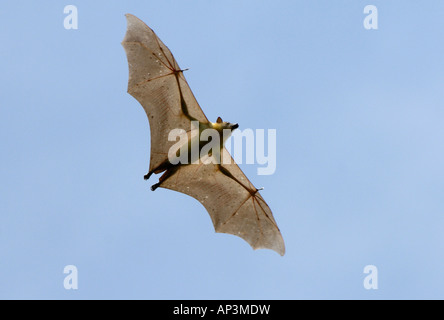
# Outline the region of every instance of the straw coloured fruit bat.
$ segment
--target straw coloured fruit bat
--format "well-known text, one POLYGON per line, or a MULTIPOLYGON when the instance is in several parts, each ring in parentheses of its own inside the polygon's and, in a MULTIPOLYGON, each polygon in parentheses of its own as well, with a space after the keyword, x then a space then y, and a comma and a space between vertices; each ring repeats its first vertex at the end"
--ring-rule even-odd
POLYGON ((284 241, 270 209, 260 194, 258 189, 254 187, 231 157, 224 146, 225 141, 233 130, 239 128, 237 124, 222 121, 220 117, 213 123, 208 120, 197 102, 185 78, 182 70, 170 51, 150 28, 135 16, 127 14, 127 31, 122 44, 126 52, 129 68, 128 92, 142 105, 149 119, 151 135, 151 151, 149 171, 143 178, 149 179, 152 174, 163 173, 158 182, 151 187, 153 191, 160 187, 184 193, 200 201, 210 214, 216 232, 232 234, 241 237, 249 243, 253 249, 264 248, 272 249, 281 255, 285 253, 284 241), (208 152, 204 162, 201 152, 204 146, 201 135, 211 129, 213 133, 211 141, 217 141, 208 152), (171 139, 171 133, 174 129, 179 133, 175 139, 171 139), (184 143, 178 145, 177 138, 186 138, 184 143))

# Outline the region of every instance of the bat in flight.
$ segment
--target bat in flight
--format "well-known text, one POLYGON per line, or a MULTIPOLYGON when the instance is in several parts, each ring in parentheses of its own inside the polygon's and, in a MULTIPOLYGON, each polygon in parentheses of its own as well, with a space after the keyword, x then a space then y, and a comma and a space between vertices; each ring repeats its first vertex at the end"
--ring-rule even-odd
POLYGON ((142 21, 131 14, 127 14, 127 31, 122 43, 126 52, 129 68, 128 92, 142 105, 148 117, 151 135, 151 150, 149 172, 143 177, 148 180, 152 174, 163 173, 156 184, 150 188, 154 191, 159 187, 177 191, 188 195, 198 200, 207 210, 212 220, 216 232, 236 235, 247 241, 253 249, 265 248, 273 250, 283 256, 285 252, 284 241, 270 209, 263 198, 234 161, 224 146, 225 141, 238 124, 225 122, 219 117, 215 123, 209 121, 200 107, 187 83, 182 70, 170 51, 150 28, 142 21), (206 160, 201 155, 205 140, 219 142, 207 152, 206 160), (211 139, 200 137, 208 130, 212 131, 211 139), (179 133, 175 139, 171 139, 171 133, 175 130, 179 133), (186 138, 178 145, 177 138, 186 138))

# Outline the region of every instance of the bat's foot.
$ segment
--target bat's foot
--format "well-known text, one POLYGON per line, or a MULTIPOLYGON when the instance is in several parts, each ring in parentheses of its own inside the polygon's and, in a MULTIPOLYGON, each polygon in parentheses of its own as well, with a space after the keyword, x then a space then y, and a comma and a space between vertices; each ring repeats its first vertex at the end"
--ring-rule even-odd
POLYGON ((153 173, 154 172, 149 172, 148 174, 144 175, 144 180, 148 180, 153 173))
POLYGON ((160 182, 158 183, 157 183, 151 186, 151 190, 154 191, 160 186, 160 182))

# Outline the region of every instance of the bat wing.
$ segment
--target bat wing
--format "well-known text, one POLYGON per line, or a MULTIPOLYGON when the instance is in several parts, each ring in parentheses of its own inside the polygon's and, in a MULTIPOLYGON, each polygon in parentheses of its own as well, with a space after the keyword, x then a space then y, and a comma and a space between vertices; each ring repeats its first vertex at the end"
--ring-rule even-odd
MULTIPOLYGON (((162 183, 161 187, 187 194, 202 203, 210 215, 216 232, 232 234, 240 237, 247 241, 254 249, 265 248, 274 250, 283 256, 285 252, 284 241, 270 209, 258 191, 253 194, 235 180, 222 173, 216 164, 206 164, 202 163, 182 166, 172 175, 162 183)), ((231 159, 231 164, 222 164, 235 178, 251 190, 256 191, 254 187, 231 157, 225 147, 223 150, 222 159, 231 159)))
POLYGON ((150 171, 154 170, 168 158, 168 152, 175 141, 168 141, 169 132, 173 129, 182 129, 188 132, 192 129, 190 120, 184 113, 182 100, 183 98, 188 114, 193 118, 204 123, 209 122, 195 98, 177 62, 170 51, 150 28, 142 21, 133 15, 127 14, 127 31, 122 43, 127 55, 129 70, 128 93, 138 100, 143 107, 149 119, 151 134, 151 146, 150 171))

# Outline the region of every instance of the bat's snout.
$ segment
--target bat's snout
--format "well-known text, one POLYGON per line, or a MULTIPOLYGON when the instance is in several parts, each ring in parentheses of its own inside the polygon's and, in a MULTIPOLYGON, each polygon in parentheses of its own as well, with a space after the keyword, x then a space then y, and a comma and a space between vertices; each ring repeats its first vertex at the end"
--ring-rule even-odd
POLYGON ((235 124, 230 128, 233 130, 237 129, 239 126, 239 124, 235 123, 237 124, 235 124))

